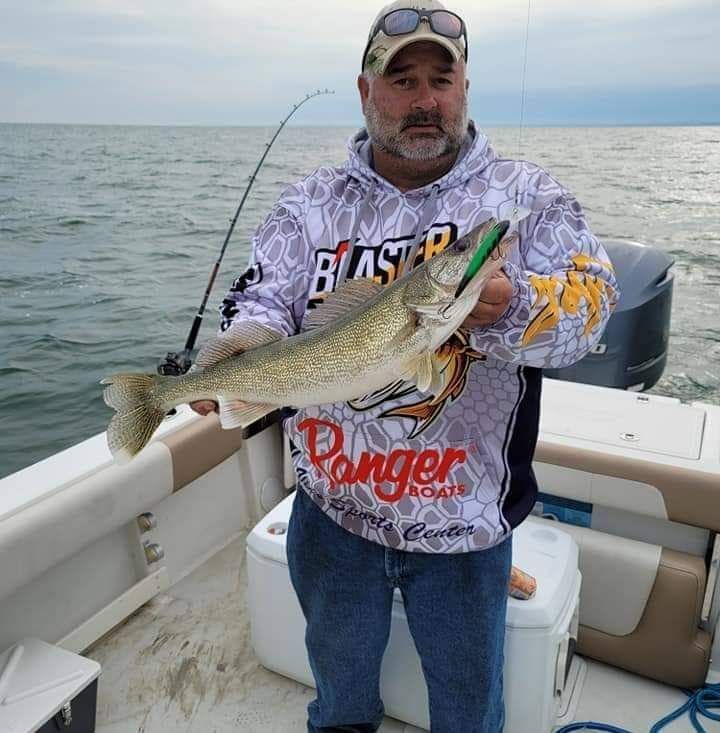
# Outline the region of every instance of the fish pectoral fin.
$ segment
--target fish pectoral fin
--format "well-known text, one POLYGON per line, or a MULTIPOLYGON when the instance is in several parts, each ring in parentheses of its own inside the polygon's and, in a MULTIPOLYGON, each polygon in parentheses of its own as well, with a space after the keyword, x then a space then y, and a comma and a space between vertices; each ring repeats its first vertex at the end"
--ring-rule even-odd
POLYGON ((368 300, 383 290, 383 286, 368 278, 362 278, 346 281, 334 292, 328 294, 323 302, 314 309, 306 313, 302 326, 303 331, 311 330, 333 322, 353 309, 366 304, 368 300))
POLYGON ((262 324, 252 321, 238 323, 221 335, 210 337, 199 350, 194 367, 207 368, 221 361, 246 351, 278 340, 283 338, 283 334, 262 324))
POLYGON ((440 395, 445 388, 445 377, 443 373, 444 366, 444 362, 436 356, 435 352, 427 352, 420 357, 412 366, 406 378, 415 382, 416 388, 423 393, 429 393, 436 397, 440 395))
POLYGON ((446 365, 444 361, 438 358, 435 352, 430 355, 431 359, 432 374, 430 388, 430 392, 437 397, 445 390, 446 384, 444 369, 446 365))
POLYGON ((277 409, 276 405, 261 403, 252 403, 239 400, 228 400, 222 397, 218 396, 218 402, 220 423, 223 429, 231 429, 241 427, 246 427, 264 416, 277 409))
POLYGON ((420 357, 415 365, 414 381, 418 390, 425 393, 430 393, 437 397, 441 393, 445 386, 442 371, 442 362, 436 359, 434 352, 427 352, 420 357))
POLYGON ((417 389, 422 392, 428 392, 432 382, 432 370, 431 357, 429 353, 425 353, 419 360, 418 359, 415 378, 417 389))

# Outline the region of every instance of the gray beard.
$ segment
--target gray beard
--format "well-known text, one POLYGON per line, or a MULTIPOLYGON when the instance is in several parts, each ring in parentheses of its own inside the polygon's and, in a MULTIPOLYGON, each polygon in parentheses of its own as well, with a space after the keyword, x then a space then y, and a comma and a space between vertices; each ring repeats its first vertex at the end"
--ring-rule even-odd
POLYGON ((364 112, 366 126, 371 142, 382 151, 397 158, 419 161, 430 161, 458 151, 464 141, 468 125, 466 97, 459 117, 454 120, 436 120, 431 114, 427 115, 429 121, 442 123, 445 132, 437 137, 418 138, 411 140, 402 137, 402 128, 406 123, 406 119, 398 124, 390 123, 380 116, 376 107, 371 99, 367 100, 364 112))

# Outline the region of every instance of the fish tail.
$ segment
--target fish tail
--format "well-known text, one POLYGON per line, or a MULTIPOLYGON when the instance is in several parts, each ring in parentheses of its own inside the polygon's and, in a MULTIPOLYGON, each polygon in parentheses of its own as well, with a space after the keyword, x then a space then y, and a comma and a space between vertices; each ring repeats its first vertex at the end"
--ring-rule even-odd
POLYGON ((107 429, 107 441, 112 454, 121 463, 129 460, 139 452, 149 441, 153 434, 164 418, 167 410, 161 397, 161 385, 170 378, 156 375, 135 373, 137 374, 117 374, 102 380, 101 384, 109 385, 104 389, 103 397, 106 404, 116 410, 107 429))

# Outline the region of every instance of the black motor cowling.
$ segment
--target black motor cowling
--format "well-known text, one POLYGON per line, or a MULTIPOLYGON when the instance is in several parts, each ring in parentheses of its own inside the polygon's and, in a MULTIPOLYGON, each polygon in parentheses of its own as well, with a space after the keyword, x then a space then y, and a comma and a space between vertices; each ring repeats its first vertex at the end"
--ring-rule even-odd
POLYGON ((598 344, 585 357, 575 364, 564 368, 543 370, 548 377, 636 391, 646 390, 653 386, 662 375, 667 359, 673 286, 673 258, 661 250, 632 241, 606 240, 603 244, 610 257, 621 292, 621 297, 598 344))

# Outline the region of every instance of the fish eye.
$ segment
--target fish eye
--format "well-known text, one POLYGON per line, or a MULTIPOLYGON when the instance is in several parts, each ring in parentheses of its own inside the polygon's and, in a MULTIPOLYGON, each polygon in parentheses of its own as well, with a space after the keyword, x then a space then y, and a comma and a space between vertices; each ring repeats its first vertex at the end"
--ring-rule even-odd
POLYGON ((453 246, 453 250, 459 253, 461 253, 467 250, 469 246, 469 239, 466 235, 457 240, 453 246))

